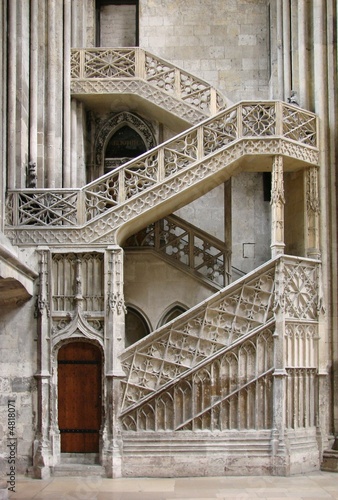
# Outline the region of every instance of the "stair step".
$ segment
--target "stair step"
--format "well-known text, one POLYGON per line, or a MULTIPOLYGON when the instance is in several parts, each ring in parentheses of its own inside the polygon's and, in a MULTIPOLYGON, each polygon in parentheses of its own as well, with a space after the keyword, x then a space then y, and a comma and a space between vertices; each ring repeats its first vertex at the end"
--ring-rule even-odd
POLYGON ((76 476, 85 477, 92 476, 105 477, 105 469, 100 465, 78 464, 64 464, 59 464, 53 468, 53 477, 72 476, 76 476))
POLYGON ((322 471, 333 472, 338 472, 338 450, 330 449, 331 450, 324 451, 323 456, 322 464, 321 465, 321 469, 322 471))
POLYGON ((62 453, 61 456, 61 464, 77 464, 98 465, 99 463, 99 454, 97 453, 62 453))

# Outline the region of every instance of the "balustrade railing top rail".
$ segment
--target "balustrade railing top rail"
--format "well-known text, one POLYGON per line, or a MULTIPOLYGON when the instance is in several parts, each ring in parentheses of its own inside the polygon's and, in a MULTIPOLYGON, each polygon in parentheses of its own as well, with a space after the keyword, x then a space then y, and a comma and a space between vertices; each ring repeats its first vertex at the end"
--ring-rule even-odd
POLYGON ((140 48, 90 48, 80 49, 74 48, 71 52, 71 80, 86 80, 141 79, 163 91, 210 115, 218 112, 226 107, 226 99, 213 87, 206 82, 168 62, 140 48))
MULTIPOLYGON (((241 102, 204 121, 107 174, 80 189, 54 190, 44 189, 10 190, 7 202, 7 224, 14 226, 30 225, 53 226, 82 226, 109 210, 121 205, 144 192, 153 189, 158 185, 202 162, 207 158, 220 153, 229 146, 242 139, 253 141, 281 139, 287 140, 292 146, 292 150, 302 148, 302 153, 306 148, 309 163, 317 161, 317 116, 298 107, 278 101, 260 101, 258 102, 241 102), (316 158, 311 161, 311 154, 316 158)), ((222 168, 226 168, 226 163, 222 162, 222 168)))

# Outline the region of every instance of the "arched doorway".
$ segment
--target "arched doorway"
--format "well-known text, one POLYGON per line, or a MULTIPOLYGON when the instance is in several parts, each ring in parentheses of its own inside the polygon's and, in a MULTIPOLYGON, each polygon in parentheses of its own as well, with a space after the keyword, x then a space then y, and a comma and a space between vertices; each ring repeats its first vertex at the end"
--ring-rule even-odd
POLYGON ((61 453, 99 453, 99 433, 101 425, 102 405, 102 382, 101 378, 102 366, 102 358, 100 349, 93 344, 78 341, 66 344, 59 349, 58 356, 58 421, 61 438, 61 453))

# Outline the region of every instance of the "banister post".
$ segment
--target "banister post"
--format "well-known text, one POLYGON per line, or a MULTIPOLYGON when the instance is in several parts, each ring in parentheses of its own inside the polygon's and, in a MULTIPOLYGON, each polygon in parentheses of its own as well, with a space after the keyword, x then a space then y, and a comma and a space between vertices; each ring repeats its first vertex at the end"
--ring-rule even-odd
POLYGON ((125 178, 125 174, 124 169, 121 168, 119 171, 118 176, 118 202, 119 204, 123 203, 126 199, 125 178))
POLYGON ((85 224, 86 220, 86 214, 85 195, 85 191, 83 190, 79 190, 77 194, 77 225, 81 225, 85 224))
POLYGON ((211 87, 210 90, 210 116, 212 116, 218 112, 217 101, 217 93, 215 88, 211 87))
POLYGON ((145 68, 146 55, 144 50, 139 48, 135 48, 135 77, 142 79, 142 80, 146 80, 146 66, 145 68))
POLYGON ((157 180, 159 183, 163 180, 165 179, 165 173, 164 154, 164 149, 162 146, 158 151, 158 165, 157 180))
POLYGON ((285 419, 287 402, 286 397, 286 383, 288 375, 285 366, 286 347, 285 342, 285 329, 284 276, 284 262, 282 258, 276 263, 275 274, 275 290, 274 303, 275 325, 275 331, 273 335, 274 343, 274 361, 273 384, 272 432, 271 437, 272 466, 274 475, 287 475, 289 470, 289 458, 288 445, 285 433, 286 423, 285 419))
POLYGON ((275 103, 276 107, 276 135, 279 136, 283 136, 284 132, 283 127, 283 103, 279 101, 275 103))
POLYGON ((242 138, 243 134, 243 108, 241 104, 240 103, 237 107, 237 114, 236 112, 237 118, 237 139, 238 139, 242 138))

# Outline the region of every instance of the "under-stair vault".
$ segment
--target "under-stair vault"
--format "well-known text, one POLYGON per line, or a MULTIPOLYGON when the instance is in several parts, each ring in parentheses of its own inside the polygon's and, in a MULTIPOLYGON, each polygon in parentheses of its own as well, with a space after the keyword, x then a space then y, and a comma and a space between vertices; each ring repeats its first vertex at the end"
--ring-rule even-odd
POLYGON ((325 378, 317 351, 323 311, 320 289, 318 181, 319 156, 316 115, 280 100, 231 103, 205 82, 140 49, 78 49, 71 52, 71 90, 73 101, 92 109, 99 100, 101 108, 132 95, 140 112, 145 110, 181 132, 157 145, 150 124, 126 110, 104 121, 91 117, 98 130, 90 156, 87 182, 78 188, 71 172, 64 172, 64 187, 55 189, 47 174, 47 187, 13 188, 7 191, 6 234, 15 246, 36 249, 40 259, 39 297, 37 302, 39 357, 39 417, 34 452, 35 477, 45 477, 61 461, 63 432, 99 433, 97 451, 108 476, 135 475, 229 474, 249 469, 250 459, 255 456, 255 468, 279 475, 302 471, 304 459, 317 460, 323 446, 320 428, 324 418, 319 401, 325 378), (231 246, 171 214, 199 197, 240 172, 271 172, 271 261, 231 284, 231 246), (150 248, 210 290, 219 290, 213 295, 164 325, 125 349, 124 250, 134 246, 150 248), (60 428, 58 420, 58 364, 80 363, 58 355, 67 343, 91 343, 97 347, 93 359, 89 348, 86 364, 102 364, 101 429, 60 428), (122 148, 118 158, 103 154, 122 126, 132 136, 138 156, 134 158, 122 148), (287 203, 292 187, 288 174, 293 174, 302 188, 300 198, 287 203), (300 231, 294 232, 293 217, 295 207, 304 221, 300 231), (188 456, 194 456, 194 466, 190 470, 188 456), (147 464, 139 458, 141 454, 148 456, 147 464))

